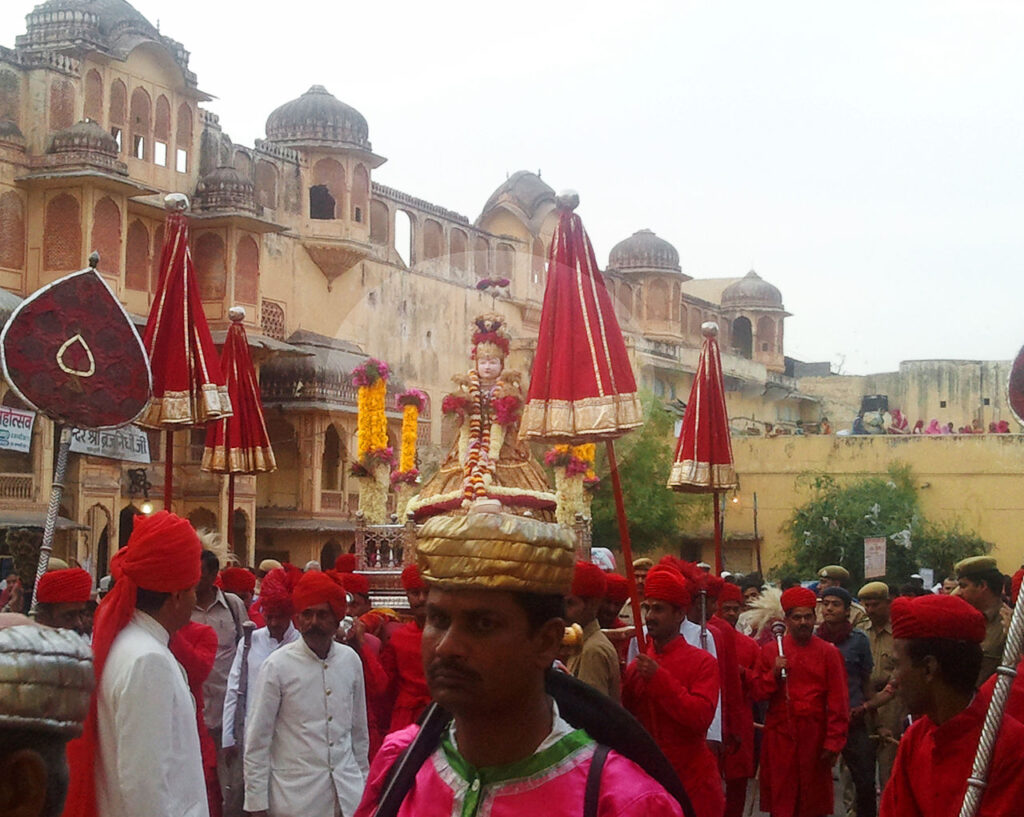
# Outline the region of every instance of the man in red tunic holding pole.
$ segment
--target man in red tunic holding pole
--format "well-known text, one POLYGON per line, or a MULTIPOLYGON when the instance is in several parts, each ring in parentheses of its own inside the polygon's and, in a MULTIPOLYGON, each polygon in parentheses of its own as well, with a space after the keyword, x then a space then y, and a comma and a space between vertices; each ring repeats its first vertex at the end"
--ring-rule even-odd
POLYGON ((832 767, 845 744, 849 717, 847 678, 843 657, 834 646, 814 635, 816 595, 808 589, 794 586, 782 594, 781 603, 785 614, 786 634, 763 646, 759 672, 755 680, 755 696, 769 701, 761 753, 761 809, 776 817, 820 817, 833 814, 832 767))
MULTIPOLYGON (((883 793, 880 817, 955 817, 960 813, 990 698, 973 690, 982 661, 981 645, 987 631, 984 616, 960 597, 931 594, 914 598, 899 598, 893 601, 891 611, 896 666, 894 672, 898 692, 915 720, 902 737, 888 785, 883 793)), ((1012 817, 1021 813, 1024 803, 1024 725, 1004 714, 976 817, 1012 817)))
POLYGON ((421 647, 423 630, 425 622, 427 590, 417 567, 414 563, 403 570, 401 578, 408 600, 413 620, 394 631, 381 653, 381 663, 389 679, 389 700, 393 703, 389 731, 393 732, 414 723, 430 701, 423 665, 421 647))
POLYGON ((725 801, 717 763, 706 742, 706 735, 715 713, 719 690, 719 675, 716 660, 707 653, 688 644, 680 634, 680 629, 690 603, 690 592, 682 575, 668 566, 658 566, 651 570, 646 579, 646 622, 649 639, 645 650, 628 667, 623 686, 623 704, 645 727, 674 767, 691 799, 697 817, 722 817, 725 801))

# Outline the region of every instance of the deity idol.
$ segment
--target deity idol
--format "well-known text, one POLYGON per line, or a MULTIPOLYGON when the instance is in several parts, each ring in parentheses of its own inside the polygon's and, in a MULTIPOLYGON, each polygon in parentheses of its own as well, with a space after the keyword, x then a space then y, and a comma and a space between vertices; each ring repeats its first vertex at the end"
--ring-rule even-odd
POLYGON ((476 365, 467 373, 453 378, 459 389, 443 398, 442 409, 444 414, 455 418, 459 425, 459 437, 436 474, 424 484, 419 494, 410 501, 407 510, 420 520, 439 514, 467 510, 474 501, 495 500, 513 512, 533 511, 539 518, 548 518, 555 508, 556 502, 542 467, 532 456, 526 443, 518 440, 518 429, 523 406, 520 372, 503 369, 509 350, 509 341, 501 315, 487 314, 475 318, 472 357, 476 365))

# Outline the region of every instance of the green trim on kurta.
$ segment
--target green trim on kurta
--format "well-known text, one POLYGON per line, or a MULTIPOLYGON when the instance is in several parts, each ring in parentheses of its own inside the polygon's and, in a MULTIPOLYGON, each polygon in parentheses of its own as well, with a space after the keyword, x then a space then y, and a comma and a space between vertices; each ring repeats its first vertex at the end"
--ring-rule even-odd
POLYGON ((483 790, 490 785, 521 780, 536 776, 554 766, 593 741, 583 729, 577 729, 565 735, 550 746, 520 761, 501 766, 475 768, 460 755, 449 732, 442 737, 441 747, 450 766, 467 784, 467 789, 461 810, 461 817, 475 817, 483 790))

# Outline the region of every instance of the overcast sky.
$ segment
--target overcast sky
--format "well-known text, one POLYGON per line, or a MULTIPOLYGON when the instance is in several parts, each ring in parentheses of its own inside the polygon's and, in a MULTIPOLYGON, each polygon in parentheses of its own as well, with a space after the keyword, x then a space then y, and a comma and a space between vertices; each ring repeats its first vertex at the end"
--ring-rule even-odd
MULTIPOLYGON (((475 218, 492 190, 517 169, 539 170, 553 188, 573 187, 581 193, 581 214, 602 265, 615 242, 646 226, 678 247, 684 272, 694 277, 741 276, 752 268, 781 289, 788 311, 785 352, 803 360, 829 360, 849 373, 893 370, 900 360, 927 358, 1012 358, 1024 341, 1024 151, 1024 2, 909 0, 852 3, 725 0, 614 3, 340 2, 289 0, 261 16, 259 3, 136 0, 135 7, 188 49, 202 89, 219 98, 208 104, 234 141, 251 146, 272 109, 319 83, 367 117, 374 150, 389 159, 373 176, 383 183, 475 218)), ((33 3, 5 0, 0 8, 0 42, 11 47, 33 3)))

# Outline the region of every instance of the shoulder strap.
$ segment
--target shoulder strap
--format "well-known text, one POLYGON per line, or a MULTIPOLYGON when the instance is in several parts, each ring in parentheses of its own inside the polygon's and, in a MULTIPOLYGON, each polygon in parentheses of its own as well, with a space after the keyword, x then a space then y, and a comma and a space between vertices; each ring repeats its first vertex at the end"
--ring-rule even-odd
POLYGON ((228 593, 221 591, 232 617, 235 630, 235 638, 236 648, 238 642, 243 636, 243 632, 239 615, 234 602, 242 603, 240 599, 232 593, 228 593))
POLYGON ((586 781, 584 799, 584 817, 597 817, 600 788, 604 765, 610 748, 603 744, 598 744, 592 758, 586 781))

